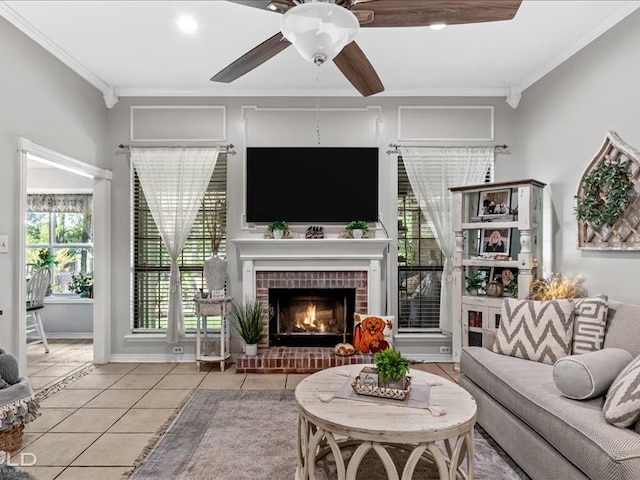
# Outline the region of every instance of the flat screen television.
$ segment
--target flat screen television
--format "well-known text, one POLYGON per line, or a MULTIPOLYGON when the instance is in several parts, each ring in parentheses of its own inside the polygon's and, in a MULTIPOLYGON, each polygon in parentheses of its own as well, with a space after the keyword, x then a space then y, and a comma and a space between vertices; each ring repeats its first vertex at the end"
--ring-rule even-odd
POLYGON ((378 217, 379 183, 378 148, 338 147, 248 147, 246 162, 246 222, 251 223, 268 223, 278 220, 294 223, 347 223, 352 220, 377 221, 378 217))

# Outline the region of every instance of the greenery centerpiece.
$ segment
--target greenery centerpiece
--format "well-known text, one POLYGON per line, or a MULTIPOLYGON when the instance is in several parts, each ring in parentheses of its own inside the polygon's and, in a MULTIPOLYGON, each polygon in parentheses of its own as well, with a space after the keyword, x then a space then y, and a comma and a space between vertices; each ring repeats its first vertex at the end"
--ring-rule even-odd
POLYGON ((233 326, 245 343, 245 353, 249 356, 257 354, 257 344, 267 336, 265 332, 269 316, 258 300, 251 300, 247 299, 243 304, 232 303, 232 310, 233 326))
POLYGON ((374 362, 377 370, 379 385, 386 388, 406 389, 406 377, 409 372, 410 367, 409 361, 401 355, 399 351, 389 348, 376 353, 374 357, 374 362))

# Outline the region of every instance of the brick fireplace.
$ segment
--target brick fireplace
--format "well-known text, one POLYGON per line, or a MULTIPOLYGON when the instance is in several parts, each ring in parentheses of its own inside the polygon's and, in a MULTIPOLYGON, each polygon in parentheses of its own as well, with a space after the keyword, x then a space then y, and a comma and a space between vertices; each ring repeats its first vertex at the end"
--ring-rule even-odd
MULTIPOLYGON (((369 239, 361 240, 330 238, 326 239, 273 239, 254 238, 233 240, 241 265, 243 298, 257 298, 265 306, 273 303, 274 293, 289 290, 293 292, 287 296, 300 297, 300 302, 307 302, 316 295, 315 304, 312 300, 317 316, 327 319, 333 330, 342 330, 346 325, 349 334, 353 328, 353 312, 383 314, 384 291, 382 284, 383 266, 388 239, 369 239)), ((335 344, 342 342, 342 332, 335 331, 330 334, 322 332, 319 317, 313 327, 301 326, 290 327, 293 320, 289 320, 288 327, 279 333, 274 323, 269 326, 269 334, 259 347, 258 357, 249 357, 242 355, 237 359, 236 370, 240 373, 310 373, 333 366, 357 363, 371 363, 371 355, 356 355, 349 357, 336 357, 333 352, 335 344)), ((297 307, 291 306, 286 302, 279 304, 281 309, 287 311, 293 310, 296 322, 306 315, 297 307)))
POLYGON ((367 271, 257 271, 256 276, 256 291, 258 300, 264 305, 269 305, 275 312, 269 326, 268 346, 299 346, 322 347, 334 346, 342 341, 343 333, 347 335, 346 341, 351 342, 353 329, 353 312, 366 312, 368 307, 367 290, 367 271), (322 311, 316 311, 315 327, 305 327, 313 321, 299 317, 311 317, 303 311, 296 311, 291 298, 298 299, 299 309, 306 303, 322 311), (330 321, 322 324, 322 312, 329 312, 330 321), (282 323, 288 320, 294 324, 282 329, 282 323), (282 319, 286 312, 296 318, 282 319), (334 328, 323 328, 326 324, 336 324, 334 328), (295 323, 303 325, 297 329, 295 323), (284 306, 284 299, 289 300, 284 306))

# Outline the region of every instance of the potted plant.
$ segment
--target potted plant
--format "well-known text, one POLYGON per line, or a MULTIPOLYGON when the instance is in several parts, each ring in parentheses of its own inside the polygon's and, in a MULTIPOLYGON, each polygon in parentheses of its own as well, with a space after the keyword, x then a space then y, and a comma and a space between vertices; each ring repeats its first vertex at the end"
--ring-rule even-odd
POLYGON ((78 272, 73 275, 71 283, 69 287, 73 292, 78 294, 82 297, 89 298, 93 298, 93 277, 92 273, 86 273, 78 272))
POLYGON ((486 282, 485 278, 481 272, 476 272, 476 274, 472 276, 465 276, 466 284, 465 288, 466 292, 472 295, 477 295, 479 289, 484 289, 486 282))
MULTIPOLYGON (((37 258, 35 264, 38 268, 46 266, 50 268, 57 264, 55 257, 51 250, 48 248, 43 248, 38 251, 37 258)), ((52 287, 50 283, 46 292, 46 296, 50 296, 52 293, 52 287)))
POLYGON ((268 225, 268 230, 272 233, 274 238, 278 239, 283 238, 284 234, 288 231, 288 224, 284 221, 275 221, 268 225))
POLYGON ((232 309, 233 323, 234 327, 245 343, 245 352, 247 356, 255 356, 257 353, 257 344, 266 337, 265 329, 267 324, 268 316, 260 302, 256 300, 246 300, 244 304, 240 304, 232 303, 232 309))
POLYGON ((362 238, 363 234, 367 232, 369 227, 367 222, 362 220, 356 220, 349 222, 346 228, 351 234, 355 238, 362 238))
POLYGON ((402 390, 406 389, 406 377, 409 372, 409 362, 406 358, 402 357, 401 353, 391 348, 389 348, 376 353, 374 357, 374 361, 378 375, 378 381, 380 386, 386 388, 393 388, 402 390))

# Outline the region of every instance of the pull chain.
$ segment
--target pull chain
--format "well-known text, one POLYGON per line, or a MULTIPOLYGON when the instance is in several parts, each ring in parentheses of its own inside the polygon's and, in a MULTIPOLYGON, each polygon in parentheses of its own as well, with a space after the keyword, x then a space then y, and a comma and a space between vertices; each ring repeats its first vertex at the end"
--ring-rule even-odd
MULTIPOLYGON (((316 100, 316 126, 317 140, 317 144, 320 145, 321 143, 320 126, 319 107, 320 109, 319 89, 320 91, 319 82, 319 76, 317 72, 316 77, 316 85, 317 89, 316 100)), ((319 69, 319 64, 318 67, 319 69)))

